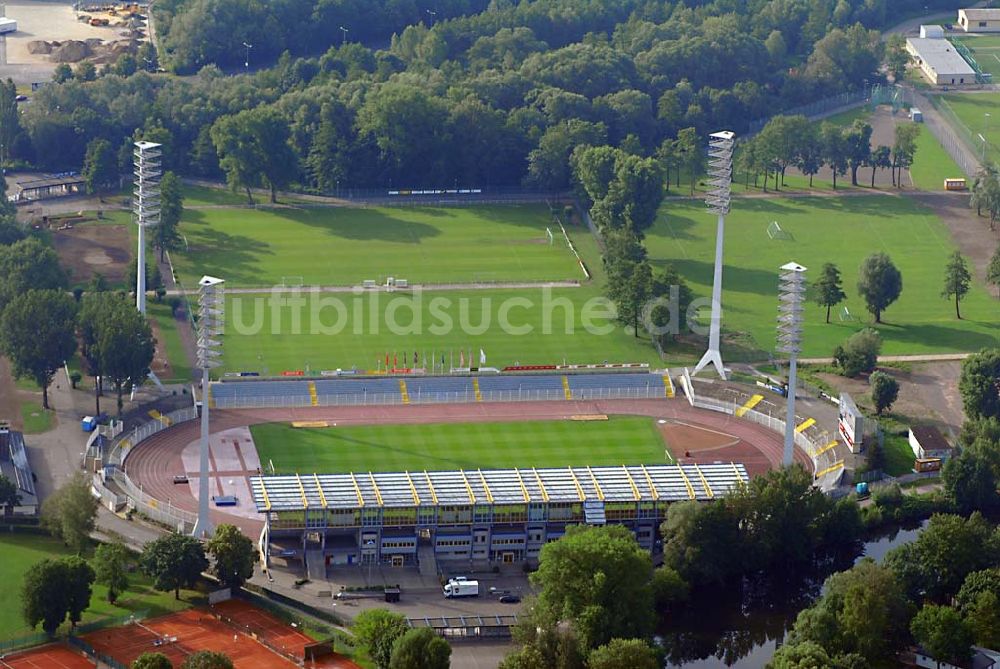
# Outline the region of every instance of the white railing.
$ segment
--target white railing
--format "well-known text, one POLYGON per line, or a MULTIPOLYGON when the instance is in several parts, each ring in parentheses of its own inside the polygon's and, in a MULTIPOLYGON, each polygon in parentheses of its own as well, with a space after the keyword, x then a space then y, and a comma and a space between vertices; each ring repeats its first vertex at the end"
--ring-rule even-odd
POLYGON ((122 434, 109 452, 107 464, 122 465, 130 450, 138 443, 172 425, 194 419, 198 416, 197 409, 192 406, 162 415, 160 419, 155 419, 136 427, 132 431, 122 434))

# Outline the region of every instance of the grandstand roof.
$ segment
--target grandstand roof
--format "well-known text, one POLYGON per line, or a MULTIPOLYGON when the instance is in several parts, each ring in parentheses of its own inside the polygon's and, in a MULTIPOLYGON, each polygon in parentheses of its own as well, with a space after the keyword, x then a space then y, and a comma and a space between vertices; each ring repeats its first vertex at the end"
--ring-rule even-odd
POLYGON ((728 492, 739 483, 749 481, 743 464, 721 463, 706 465, 669 465, 487 470, 458 470, 454 471, 286 475, 256 476, 250 478, 253 500, 258 512, 315 509, 357 509, 367 507, 394 507, 599 501, 615 502, 708 500, 728 492))

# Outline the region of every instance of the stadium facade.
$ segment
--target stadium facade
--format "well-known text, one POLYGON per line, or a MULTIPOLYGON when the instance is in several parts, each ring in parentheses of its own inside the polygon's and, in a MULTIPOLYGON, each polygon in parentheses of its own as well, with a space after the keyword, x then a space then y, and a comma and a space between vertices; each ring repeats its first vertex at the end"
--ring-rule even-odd
POLYGON ((253 502, 266 521, 262 547, 267 555, 305 561, 310 574, 321 565, 367 564, 417 565, 422 569, 436 570, 436 563, 515 563, 536 560, 543 545, 562 536, 568 526, 618 524, 632 529, 640 545, 654 553, 659 551, 658 529, 670 504, 685 500, 708 501, 749 480, 742 464, 718 463, 707 465, 666 465, 379 473, 323 475, 275 475, 251 477, 253 502))

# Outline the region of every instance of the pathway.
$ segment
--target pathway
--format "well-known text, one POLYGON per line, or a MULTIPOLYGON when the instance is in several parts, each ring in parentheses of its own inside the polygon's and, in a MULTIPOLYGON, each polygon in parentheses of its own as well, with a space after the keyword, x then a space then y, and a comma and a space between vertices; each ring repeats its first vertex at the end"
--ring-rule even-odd
MULTIPOLYGON (((971 353, 946 353, 942 354, 926 354, 904 355, 878 356, 878 362, 934 362, 963 360, 971 355, 971 353)), ((801 358, 798 363, 809 364, 830 364, 834 362, 833 358, 801 358)))

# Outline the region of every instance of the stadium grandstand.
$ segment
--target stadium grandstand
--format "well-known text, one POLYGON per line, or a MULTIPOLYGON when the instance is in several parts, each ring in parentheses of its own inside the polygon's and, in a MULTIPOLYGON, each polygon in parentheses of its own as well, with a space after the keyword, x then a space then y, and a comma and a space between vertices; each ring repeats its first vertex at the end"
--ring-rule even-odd
POLYGON ((8 421, 0 421, 0 472, 17 486, 20 503, 11 510, 14 515, 36 515, 38 508, 38 500, 35 488, 33 472, 28 461, 23 436, 21 432, 11 430, 8 421))
POLYGON ((520 401, 566 399, 646 399, 672 397, 675 390, 666 374, 646 372, 622 372, 618 373, 570 373, 439 376, 378 377, 368 376, 286 380, 244 379, 228 379, 212 384, 210 394, 211 406, 225 409, 271 407, 333 406, 492 401, 520 401))
POLYGON ((412 472, 318 475, 270 475, 250 477, 253 502, 266 521, 263 542, 268 557, 274 555, 292 562, 303 559, 307 572, 321 577, 330 564, 362 564, 417 565, 423 573, 435 574, 439 562, 513 563, 536 560, 543 545, 561 537, 570 525, 622 524, 632 530, 641 546, 658 553, 657 529, 671 503, 688 500, 708 501, 749 480, 745 467, 737 463, 702 464, 412 472))

